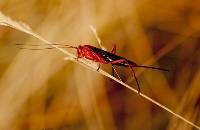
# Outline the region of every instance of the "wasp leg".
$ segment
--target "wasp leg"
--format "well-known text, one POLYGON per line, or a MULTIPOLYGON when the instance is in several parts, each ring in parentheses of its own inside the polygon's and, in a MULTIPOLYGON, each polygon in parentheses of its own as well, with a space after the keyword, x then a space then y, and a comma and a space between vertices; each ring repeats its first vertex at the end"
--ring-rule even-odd
POLYGON ((98 64, 97 72, 98 70, 99 72, 100 66, 100 64, 98 64))
POLYGON ((117 76, 119 80, 123 82, 117 71, 113 65, 112 66, 112 73, 113 77, 115 77, 114 74, 116 73, 117 76))
POLYGON ((112 76, 115 77, 114 73, 114 69, 112 64, 112 76))
POLYGON ((128 65, 132 73, 132 74, 136 81, 138 89, 138 94, 140 94, 140 89, 139 82, 138 81, 135 73, 132 66, 128 63, 126 59, 120 59, 118 60, 112 61, 111 64, 114 64, 126 62, 128 65))
POLYGON ((74 58, 78 61, 79 57, 74 58))
POLYGON ((138 90, 138 94, 140 94, 140 89, 139 82, 138 81, 134 70, 132 66, 131 68, 130 64, 129 67, 131 69, 133 76, 134 77, 137 84, 138 90))
POLYGON ((110 52, 114 54, 116 53, 116 44, 114 44, 113 47, 110 52))
POLYGON ((126 62, 126 59, 120 59, 118 60, 116 60, 109 63, 113 64, 116 64, 126 62))

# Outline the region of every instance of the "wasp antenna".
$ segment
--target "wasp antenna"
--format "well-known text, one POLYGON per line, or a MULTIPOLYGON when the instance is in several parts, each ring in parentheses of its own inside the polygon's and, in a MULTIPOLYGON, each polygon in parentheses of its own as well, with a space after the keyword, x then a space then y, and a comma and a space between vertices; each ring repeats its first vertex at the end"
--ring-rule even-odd
POLYGON ((25 44, 19 43, 14 44, 17 45, 23 45, 25 44))
POLYGON ((137 66, 139 65, 133 67, 138 67, 147 68, 159 70, 164 71, 170 71, 168 69, 155 67, 147 66, 139 66, 141 65, 137 66))
POLYGON ((70 46, 67 47, 70 48, 78 49, 78 47, 70 46))
MULTIPOLYGON (((42 44, 44 45, 36 44, 29 44, 17 43, 14 45, 20 46, 24 46, 22 45, 27 46, 53 46, 51 47, 47 47, 43 49, 52 49, 56 47, 54 46, 57 46, 61 48, 71 48, 78 49, 78 47, 71 46, 66 44, 61 44, 57 43, 53 44, 42 44)), ((30 48, 20 47, 18 48, 23 49, 28 49, 30 48)), ((41 50, 39 49, 32 49, 35 50, 41 50)), ((30 50, 32 50, 31 48, 30 50)))
POLYGON ((58 44, 50 44, 53 45, 63 46, 67 48, 71 48, 78 49, 78 47, 73 46, 65 44, 61 44, 57 43, 58 44))
POLYGON ((22 47, 18 47, 19 49, 30 50, 43 50, 54 49, 56 49, 52 47, 42 48, 28 48, 22 47))

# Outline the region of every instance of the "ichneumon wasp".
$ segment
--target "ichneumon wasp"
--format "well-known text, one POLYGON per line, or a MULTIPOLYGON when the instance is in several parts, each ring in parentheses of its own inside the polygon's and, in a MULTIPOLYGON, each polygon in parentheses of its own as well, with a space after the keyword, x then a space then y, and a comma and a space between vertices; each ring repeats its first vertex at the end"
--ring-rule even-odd
MULTIPOLYGON (((133 76, 137 84, 138 89, 138 93, 140 93, 140 86, 135 73, 134 68, 136 68, 140 67, 154 69, 164 71, 168 71, 167 69, 161 68, 156 67, 146 66, 139 65, 134 62, 116 54, 116 45, 114 45, 110 52, 108 51, 103 50, 99 48, 89 45, 80 45, 77 47, 66 45, 56 44, 52 44, 64 48, 73 48, 77 50, 77 60, 80 58, 85 58, 92 61, 99 63, 100 63, 97 69, 97 72, 100 68, 100 64, 111 64, 112 66, 112 71, 113 77, 115 73, 116 74, 118 78, 122 81, 114 66, 118 66, 127 67, 131 70, 133 76)), ((30 48, 18 47, 21 49, 37 50, 41 50, 43 49, 37 48, 30 48)), ((54 49, 54 47, 45 47, 47 48, 42 48, 45 49, 54 49)), ((21 45, 25 45, 23 44, 15 44, 21 46, 21 45)), ((39 46, 37 45, 30 45, 33 46, 39 46)))

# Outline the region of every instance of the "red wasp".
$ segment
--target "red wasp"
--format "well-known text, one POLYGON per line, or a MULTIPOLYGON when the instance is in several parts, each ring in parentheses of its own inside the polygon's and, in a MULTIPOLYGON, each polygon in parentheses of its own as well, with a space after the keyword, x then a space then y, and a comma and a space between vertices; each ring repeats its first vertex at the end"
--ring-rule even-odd
MULTIPOLYGON (((137 65, 136 63, 123 57, 116 55, 116 46, 115 44, 110 52, 109 52, 95 47, 90 45, 80 45, 77 47, 66 45, 63 46, 59 44, 52 44, 54 45, 58 45, 62 47, 69 48, 73 48, 77 50, 77 59, 80 58, 85 58, 92 61, 97 62, 101 64, 111 64, 112 66, 112 72, 114 77, 114 71, 120 80, 122 80, 121 79, 114 67, 115 66, 119 66, 126 67, 130 68, 131 71, 133 76, 134 77, 137 84, 138 89, 138 93, 140 93, 140 87, 134 71, 134 68, 139 67, 154 69, 160 70, 163 71, 169 71, 166 69, 160 68, 148 66, 137 65)), ((35 48, 37 49, 31 48, 26 48, 20 47, 20 49, 21 49, 40 50, 42 49, 35 48)), ((46 48, 42 48, 45 49, 53 49, 53 47, 48 47, 46 48)), ((100 67, 100 64, 97 70, 98 71, 100 67)), ((22 44, 16 44, 19 45, 24 45, 22 44)), ((34 46, 33 44, 32 46, 34 46)))

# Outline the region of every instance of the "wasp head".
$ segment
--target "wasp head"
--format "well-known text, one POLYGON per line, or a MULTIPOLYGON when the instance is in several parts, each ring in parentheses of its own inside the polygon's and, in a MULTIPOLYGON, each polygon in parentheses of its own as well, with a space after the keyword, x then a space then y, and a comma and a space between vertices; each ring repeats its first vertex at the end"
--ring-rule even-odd
POLYGON ((77 49, 77 57, 80 58, 84 57, 85 55, 86 47, 81 45, 79 45, 77 49))

